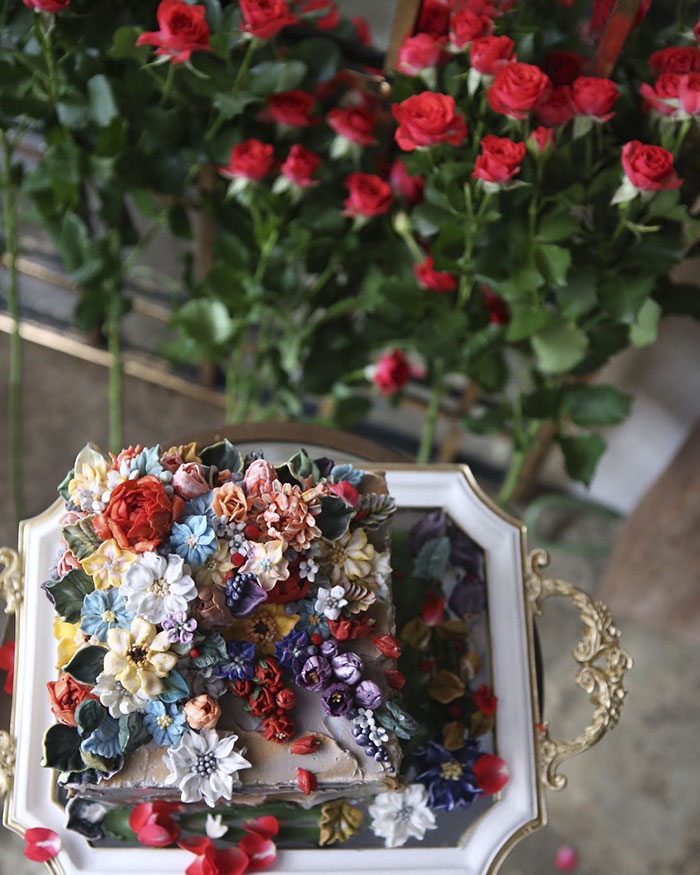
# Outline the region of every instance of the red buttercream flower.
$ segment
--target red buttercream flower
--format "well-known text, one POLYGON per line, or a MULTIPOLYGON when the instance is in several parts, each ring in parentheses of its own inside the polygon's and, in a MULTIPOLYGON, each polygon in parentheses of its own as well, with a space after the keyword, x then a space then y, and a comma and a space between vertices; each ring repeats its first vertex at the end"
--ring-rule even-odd
POLYGON ((291 148, 287 157, 280 167, 281 173, 292 182, 300 187, 305 188, 315 185, 318 181, 315 177, 321 158, 301 144, 295 144, 291 148))
POLYGON ((299 787, 304 795, 309 795, 312 791, 316 790, 318 786, 316 776, 308 770, 301 768, 297 768, 297 782, 299 787))
POLYGON ((345 184, 349 192, 349 196, 344 202, 346 215, 354 217, 373 217, 385 213, 390 209, 393 198, 392 190, 386 181, 377 175, 359 172, 353 172, 346 179, 345 184))
POLYGON ((654 145, 647 145, 635 140, 625 144, 622 151, 622 166, 627 177, 634 186, 643 191, 654 191, 677 188, 682 185, 682 180, 678 178, 674 166, 672 153, 662 147, 654 145))
POLYGON ((423 620, 427 626, 436 626, 442 621, 445 607, 445 598, 436 596, 435 592, 430 591, 421 608, 421 615, 423 620))
POLYGON ((290 12, 287 0, 238 0, 243 20, 241 24, 241 29, 251 36, 260 39, 268 39, 276 35, 281 29, 298 22, 298 18, 290 12))
POLYGON ((364 105, 344 108, 334 108, 328 113, 327 122, 337 135, 343 137, 351 142, 361 145, 372 145, 375 141, 374 135, 375 115, 369 107, 364 105))
POLYGON ((297 740, 290 748, 291 753, 295 755, 307 755, 316 752, 320 747, 320 741, 315 735, 308 735, 297 740))
POLYGON ((434 263, 432 255, 427 255, 422 263, 414 263, 414 272, 417 279, 422 288, 439 293, 448 293, 454 291, 457 287, 457 280, 455 276, 447 272, 438 271, 434 269, 434 263))
POLYGON ((57 856, 60 850, 61 844, 60 836, 54 830, 38 827, 25 830, 24 838, 26 845, 24 851, 25 857, 35 862, 43 863, 57 856))
POLYGON ((169 57, 175 65, 188 61, 194 51, 210 50, 209 40, 210 36, 210 29, 205 17, 206 10, 204 5, 190 5, 180 0, 161 0, 156 12, 159 31, 142 33, 137 40, 137 46, 148 45, 157 47, 156 55, 169 57))
POLYGON ((343 480, 338 483, 328 484, 328 490, 343 500, 348 506, 356 507, 359 501, 359 492, 348 480, 343 480))
POLYGON ((338 11, 333 0, 306 0, 300 10, 301 14, 313 12, 323 11, 325 15, 313 19, 314 24, 325 30, 331 30, 338 26, 340 19, 338 11))
POLYGON ((373 636, 371 639, 375 646, 383 656, 389 659, 398 659, 401 653, 401 647, 398 641, 393 636, 387 635, 383 635, 379 636, 373 636))
POLYGON ((301 579, 297 573, 290 572, 289 577, 285 580, 278 581, 273 589, 267 595, 267 602, 271 604, 285 604, 305 598, 308 593, 310 586, 310 582, 307 578, 301 579))
POLYGON ((497 74, 487 93, 488 103, 494 111, 518 119, 524 119, 533 108, 545 100, 551 92, 551 80, 538 66, 518 62, 514 62, 502 68, 497 74))
POLYGON ((463 49, 476 39, 490 35, 493 29, 493 20, 487 15, 477 13, 465 7, 453 10, 450 17, 449 36, 450 47, 457 50, 463 49))
POLYGON ((122 549, 130 549, 138 553, 153 550, 165 539, 171 530, 173 522, 178 520, 184 503, 183 499, 176 495, 170 499, 159 479, 151 474, 137 479, 122 482, 112 492, 107 506, 104 511, 93 518, 93 527, 98 536, 103 540, 113 538, 122 549))
POLYGON ((196 855, 196 860, 186 869, 186 875, 243 875, 249 867, 249 857, 241 847, 228 847, 224 849, 217 849, 211 839, 204 837, 189 837, 180 840, 177 846, 196 855))
POLYGON ((287 714, 274 714, 265 718, 263 722, 263 733, 266 740, 273 741, 281 744, 289 742, 295 733, 296 727, 293 719, 287 714))
POLYGON ((424 180, 421 175, 410 175, 402 158, 396 158, 392 164, 390 169, 389 176, 390 183, 396 195, 405 201, 410 206, 414 205, 422 201, 424 189, 424 180))
POLYGON ((434 67, 440 62, 444 48, 444 40, 436 38, 426 33, 421 33, 407 37, 400 47, 398 57, 398 70, 408 76, 414 76, 428 68, 434 67))
POLYGON ((59 723, 72 727, 76 727, 75 711, 84 700, 98 698, 91 693, 91 686, 80 684, 65 672, 62 672, 57 681, 48 682, 46 686, 49 694, 51 712, 59 723))
POLYGON ((547 99, 538 104, 534 109, 534 115, 539 122, 549 127, 556 127, 564 124, 572 119, 574 115, 574 111, 571 104, 570 93, 570 86, 560 86, 553 89, 547 99))
POLYGON ((612 108, 619 96, 619 91, 616 84, 612 80, 595 77, 578 77, 572 85, 569 94, 575 114, 590 116, 601 122, 605 122, 614 116, 612 108))
POLYGON ((276 710, 275 692, 265 687, 259 687, 248 698, 248 704, 252 712, 255 716, 264 717, 273 714, 276 710))
POLYGON ((312 114, 315 107, 315 101, 314 96, 300 89, 294 89, 290 91, 273 94, 268 97, 268 113, 274 121, 280 124, 297 127, 307 127, 313 124, 312 114))
POLYGON ((483 754, 475 763, 473 767, 473 773, 478 787, 485 793, 490 795, 499 792, 505 785, 509 778, 509 771, 505 762, 500 758, 491 754, 483 754))
POLYGON ((498 698, 494 693, 491 687, 486 684, 481 684, 473 693, 473 700, 480 712, 486 716, 491 716, 496 712, 498 703, 498 698))
POLYGON ((649 58, 649 66, 655 77, 665 73, 674 73, 683 75, 694 72, 700 72, 700 49, 696 46, 685 46, 681 47, 670 47, 656 51, 649 58))
POLYGON ((640 87, 640 93, 644 100, 644 107, 645 111, 653 110, 662 115, 672 115, 677 109, 677 104, 668 101, 678 101, 681 75, 674 73, 665 73, 657 78, 653 86, 643 83, 640 87))
POLYGON ((411 368, 402 350, 396 349, 389 353, 385 354, 378 362, 374 370, 373 381, 383 395, 393 395, 406 385, 411 375, 411 368))
POLYGON ((483 75, 494 76, 505 66, 513 61, 514 41, 507 36, 488 36, 475 39, 470 46, 470 60, 471 66, 483 75))
POLYGON ((392 112, 399 125, 394 137, 401 149, 408 151, 445 142, 455 145, 460 145, 468 134, 464 115, 456 112, 455 101, 451 96, 429 91, 424 91, 392 106, 392 112))
POLYGON ((177 823, 170 815, 180 809, 179 804, 158 801, 138 805, 133 809, 129 817, 129 825, 140 843, 152 847, 166 847, 176 842, 180 835, 180 829, 177 823))
POLYGON ((385 670, 385 676, 388 684, 391 689, 399 691, 404 688, 406 681, 405 676, 399 671, 395 669, 385 670))
POLYGON ((292 710, 295 706, 297 701, 295 692, 291 689, 286 687, 279 690, 276 696, 276 703, 278 708, 284 711, 292 710))
POLYGON ((0 647, 0 671, 7 672, 3 689, 8 695, 12 695, 14 678, 14 664, 15 644, 15 640, 10 640, 0 647))
POLYGON ((274 147, 255 138, 251 138, 238 143, 232 148, 228 166, 219 166, 219 173, 228 178, 241 178, 253 181, 259 181, 271 171, 274 165, 274 147))
POLYGON ((242 698, 247 698, 253 691, 253 683, 249 680, 236 680, 231 686, 232 690, 237 697, 242 698))
POLYGON ((513 178, 520 171, 521 163, 525 156, 526 148, 525 143, 517 143, 507 138, 487 134, 481 141, 481 154, 476 158, 474 170, 472 176, 485 182, 497 184, 502 184, 513 178))
POLYGON ((272 657, 266 657, 262 660, 258 660, 254 670, 254 677, 273 693, 277 693, 283 686, 282 675, 282 671, 276 658, 272 657))

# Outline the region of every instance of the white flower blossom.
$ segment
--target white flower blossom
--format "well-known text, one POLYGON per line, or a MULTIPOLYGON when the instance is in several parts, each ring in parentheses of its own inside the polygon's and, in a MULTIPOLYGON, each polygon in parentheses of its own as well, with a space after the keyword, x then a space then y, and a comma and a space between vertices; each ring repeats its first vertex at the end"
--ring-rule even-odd
POLYGON ((348 604, 343 586, 338 585, 329 589, 321 587, 318 589, 317 596, 314 606, 314 610, 318 613, 323 613, 327 619, 333 620, 337 620, 343 607, 348 604))
POLYGON ((417 783, 408 786, 403 792, 387 792, 377 795, 367 811, 372 819, 371 827, 374 834, 384 839, 386 848, 403 846, 409 838, 422 839, 427 831, 436 828, 435 816, 428 806, 428 792, 422 784, 417 783))
POLYGON ((167 616, 187 611, 189 602, 198 596, 196 586, 182 557, 172 554, 165 558, 153 552, 144 552, 128 569, 124 575, 120 590, 126 601, 127 609, 132 613, 142 617, 154 624, 160 624, 167 616))
POLYGON ((180 790, 182 802, 189 803, 204 800, 209 807, 214 807, 219 799, 231 800, 234 784, 238 785, 238 771, 252 766, 243 755, 245 748, 240 753, 233 748, 239 736, 231 735, 221 739, 215 730, 202 730, 202 733, 188 732, 184 733, 177 746, 170 747, 163 758, 171 773, 165 779, 165 785, 177 785, 180 790))
POLYGON ((205 825, 205 830, 207 837, 213 840, 222 838, 228 831, 228 827, 222 823, 222 814, 217 815, 207 814, 205 825))
POLYGON ((308 558, 300 562, 298 570, 298 574, 301 579, 306 579, 313 584, 316 574, 319 570, 319 566, 314 562, 313 558, 308 558))
POLYGON ((107 708, 111 716, 117 719, 121 716, 136 711, 144 711, 150 700, 149 696, 141 689, 132 694, 112 675, 103 672, 97 676, 96 684, 93 688, 92 692, 99 697, 101 704, 107 708))

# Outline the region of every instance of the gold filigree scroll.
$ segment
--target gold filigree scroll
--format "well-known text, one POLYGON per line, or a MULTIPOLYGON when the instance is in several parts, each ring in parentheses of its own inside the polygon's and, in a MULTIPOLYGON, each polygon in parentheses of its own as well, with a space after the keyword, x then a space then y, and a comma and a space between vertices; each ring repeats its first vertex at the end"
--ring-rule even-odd
POLYGON ((14 771, 15 759, 15 745, 14 741, 8 732, 0 729, 0 800, 9 792, 14 771))
POLYGON ((582 637, 572 653, 579 666, 576 682, 590 697, 595 709, 592 721, 577 738, 569 742, 561 741, 551 737, 547 722, 541 725, 539 734, 540 764, 542 783, 550 789, 561 790, 567 785, 567 779, 556 772, 563 761, 591 748, 610 730, 617 725, 626 692, 623 685, 624 674, 632 667, 632 658, 619 644, 620 634, 607 607, 567 582, 544 576, 541 571, 550 563, 545 550, 535 550, 529 555, 526 582, 527 596, 534 614, 541 615, 543 601, 552 595, 567 598, 578 608, 584 627, 582 637))
POLYGON ((5 614, 15 613, 22 603, 21 567, 20 558, 17 552, 10 548, 1 547, 0 552, 0 596, 6 601, 5 614))

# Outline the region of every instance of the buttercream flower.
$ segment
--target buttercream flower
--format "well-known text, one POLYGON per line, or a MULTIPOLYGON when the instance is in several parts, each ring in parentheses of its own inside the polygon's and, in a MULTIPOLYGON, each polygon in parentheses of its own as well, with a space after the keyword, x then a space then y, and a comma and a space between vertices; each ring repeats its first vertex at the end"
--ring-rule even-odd
POLYGON ((288 743, 294 735, 296 730, 296 726, 292 718, 286 713, 268 715, 263 722, 263 733, 266 740, 284 744, 288 743))
POLYGON ((197 589, 187 567, 180 556, 171 554, 166 558, 155 553, 144 553, 131 565, 124 577, 120 591, 126 599, 126 606, 134 614, 138 614, 150 622, 160 624, 167 617, 180 612, 186 612, 190 601, 197 597, 197 589))
POLYGON ((143 711, 150 700, 148 695, 141 689, 130 692, 113 676, 104 672, 97 676, 95 685, 92 690, 93 694, 98 697, 102 705, 106 707, 112 717, 118 718, 122 715, 131 713, 135 711, 143 711))
POLYGON ((308 658, 304 663, 301 671, 296 677, 296 684, 301 687, 308 690, 315 691, 324 689, 333 677, 331 663, 322 656, 315 655, 308 658))
POLYGON ((311 645, 309 637, 306 631, 294 629, 275 644, 274 653, 280 664, 295 675, 300 673, 306 660, 315 652, 315 648, 311 645))
POLYGON ((129 826, 136 835, 138 842, 149 847, 166 847, 176 842, 180 835, 180 829, 177 823, 170 815, 179 809, 179 804, 156 801, 151 803, 141 803, 132 810, 129 819, 129 826))
POLYGON ((199 628, 205 630, 230 626, 233 618, 226 604, 226 594, 222 588, 214 586, 197 586, 197 599, 191 602, 190 613, 197 620, 199 628))
POLYGON ((93 579, 96 589, 100 590, 112 587, 119 587, 126 572, 137 557, 135 553, 130 550, 120 548, 115 540, 110 539, 102 542, 96 551, 81 561, 82 568, 93 579))
POLYGON ((211 556, 215 555, 218 549, 218 545, 215 533, 205 515, 193 516, 188 517, 181 523, 174 523, 170 539, 170 544, 178 555, 184 559, 189 565, 198 566, 211 556))
POLYGON ((210 485, 204 475, 202 465, 192 462, 182 464, 173 474, 172 483, 175 492, 184 499, 188 500, 208 493, 210 489, 210 485))
POLYGON ((354 688, 355 702, 357 706, 374 710, 380 707, 384 701, 384 697, 382 692, 378 685, 373 681, 369 680, 363 680, 354 688))
POLYGON ((241 486, 230 481, 213 490, 211 505, 212 510, 215 515, 224 519, 228 522, 246 522, 249 510, 249 503, 241 486))
POLYGON ((94 517, 93 526, 98 536, 104 540, 113 538, 122 549, 132 548, 137 553, 153 550, 164 540, 170 530, 174 519, 177 519, 184 503, 180 497, 176 496, 171 500, 159 479, 152 474, 132 480, 127 480, 117 486, 112 492, 107 506, 103 512, 94 517))
POLYGON ((80 567, 81 565, 80 561, 71 550, 66 548, 59 557, 56 563, 56 574, 59 579, 64 576, 70 571, 80 567))
POLYGON ((120 725, 118 720, 109 715, 105 714, 102 720, 95 730, 80 743, 81 750, 108 759, 114 759, 120 757, 122 752, 119 740, 120 725))
POLYGON ((428 804, 428 794, 423 784, 411 784, 405 790, 381 793, 376 796, 367 811, 372 820, 371 827, 374 834, 384 839, 386 848, 403 846, 410 837, 421 841, 427 831, 437 828, 436 819, 428 804))
POLYGON ((482 754, 476 741, 468 740, 463 747, 455 751, 449 751, 443 745, 431 740, 426 747, 414 752, 415 763, 419 773, 418 778, 427 788, 432 809, 451 811, 456 807, 468 807, 476 796, 480 794, 473 771, 474 764, 482 754))
POLYGON ((231 626, 233 635, 242 640, 253 642, 260 653, 273 655, 275 644, 287 635, 296 624, 299 618, 295 613, 287 614, 282 605, 266 603, 257 608, 255 612, 246 618, 237 620, 231 626))
POLYGON ((215 815, 207 814, 205 825, 205 831, 208 838, 213 839, 221 839, 228 831, 229 827, 222 823, 222 815, 215 815))
POLYGON ((315 599, 304 599, 299 602, 290 604, 286 606, 286 610, 291 611, 295 611, 298 617, 297 628, 300 631, 305 631, 312 639, 316 634, 322 639, 328 639, 330 635, 329 622, 323 614, 315 611, 314 607, 315 599))
POLYGON ((212 808, 219 799, 231 799, 234 783, 239 784, 238 771, 252 766, 235 748, 239 736, 231 735, 221 739, 215 730, 203 730, 200 734, 185 732, 176 747, 169 748, 164 760, 170 771, 165 780, 165 785, 178 785, 182 801, 188 803, 203 800, 212 808))
POLYGON ((144 725, 151 734, 155 743, 161 746, 169 746, 175 744, 182 735, 186 727, 186 715, 178 705, 165 703, 157 699, 152 699, 148 703, 144 717, 144 725))
POLYGON ((221 709, 216 699, 208 695, 200 695, 189 700, 184 707, 184 717, 188 725, 195 730, 209 730, 215 727, 221 715, 221 709))
POLYGON ((341 583, 347 579, 352 580, 366 578, 371 572, 372 559, 375 552, 373 545, 368 541, 365 530, 361 528, 357 528, 348 531, 338 539, 334 541, 320 540, 318 547, 318 559, 323 568, 329 575, 332 583, 341 583))
POLYGON ((341 609, 349 603, 345 596, 345 590, 343 586, 338 585, 328 589, 323 587, 319 587, 314 607, 315 611, 324 615, 328 619, 333 620, 337 620, 340 615, 341 609))
POLYGON ((232 640, 227 643, 227 648, 229 660, 219 666, 219 673, 222 677, 226 676, 231 683, 237 680, 248 680, 253 677, 255 653, 255 644, 232 640))
POLYGON ((79 647, 86 642, 86 636, 79 627, 79 623, 71 624, 65 622, 55 615, 53 623, 53 633, 54 637, 57 641, 57 659, 56 668, 60 669, 68 663, 79 647))
POLYGON ((141 689, 150 696, 157 696, 162 692, 163 686, 161 679, 169 674, 177 662, 177 654, 169 652, 170 644, 166 632, 158 633, 155 626, 137 615, 132 622, 130 630, 118 629, 111 629, 107 636, 108 651, 105 657, 104 672, 114 676, 129 692, 136 692, 141 689))
POLYGON ((128 628, 133 618, 132 614, 128 611, 120 590, 113 588, 106 590, 96 590, 86 595, 81 608, 81 616, 80 627, 88 635, 93 635, 101 642, 105 641, 110 628, 128 628))
POLYGON ((288 560, 284 557, 285 543, 281 540, 274 540, 263 543, 250 543, 248 557, 244 565, 240 568, 239 573, 250 573, 255 574, 261 587, 268 593, 279 580, 285 580, 289 575, 288 560))
POLYGON ((71 501, 85 511, 95 513, 99 513, 104 510, 104 503, 101 498, 107 487, 108 464, 106 459, 94 444, 88 444, 78 453, 74 465, 73 476, 68 485, 68 491, 71 501))
POLYGON ((267 600, 267 594, 257 582, 257 577, 253 574, 246 574, 236 573, 226 582, 225 593, 226 603, 234 617, 241 618, 248 616, 261 604, 267 600))
POLYGON ((231 549, 227 541, 223 539, 217 539, 216 544, 217 545, 216 552, 209 556, 204 562, 194 573, 194 579, 198 585, 215 586, 221 587, 225 585, 225 581, 234 567, 231 558, 231 549))
POLYGON ((345 683, 339 682, 331 684, 323 691, 322 698, 322 703, 325 713, 331 716, 343 716, 347 714, 353 706, 354 698, 354 692, 352 688, 345 683))
POLYGON ((243 483, 246 495, 250 497, 254 497, 271 491, 274 483, 279 480, 276 470, 269 462, 263 459, 257 459, 252 462, 245 471, 243 483))
POLYGON ((75 727, 76 723, 74 714, 77 708, 85 699, 96 699, 89 686, 80 684, 64 671, 56 682, 48 682, 46 686, 48 691, 51 711, 59 724, 75 727))
MULTIPOLYGON (((311 583, 315 581, 315 577, 319 570, 319 567, 311 556, 309 556, 300 562, 297 573, 302 580, 307 580, 311 583)), ((344 484, 347 481, 343 481, 344 484)))
POLYGON ((298 551, 303 551, 309 548, 312 540, 320 537, 321 533, 314 518, 321 512, 321 504, 314 490, 302 491, 299 485, 286 483, 274 482, 272 492, 259 496, 258 503, 260 509, 257 519, 258 524, 265 528, 269 537, 283 541, 285 548, 290 547, 298 551))
MULTIPOLYGON (((356 654, 351 652, 335 655, 331 659, 331 665, 335 678, 344 683, 350 686, 354 686, 361 680, 364 667, 362 659, 356 654)), ((322 644, 322 653, 327 656, 324 652, 322 644)), ((324 642, 324 644, 331 644, 331 642, 324 642)), ((337 644, 335 648, 337 652, 337 644)))
POLYGON ((162 621, 163 630, 167 632, 169 641, 173 644, 176 643, 187 644, 192 642, 197 626, 197 620, 194 618, 188 618, 186 611, 179 611, 167 617, 162 621))
POLYGON ((187 63, 194 51, 210 50, 209 42, 210 30, 205 16, 206 10, 204 5, 191 5, 181 0, 161 0, 156 12, 159 30, 154 32, 143 32, 137 39, 137 46, 144 45, 157 46, 156 55, 169 58, 174 64, 187 63))

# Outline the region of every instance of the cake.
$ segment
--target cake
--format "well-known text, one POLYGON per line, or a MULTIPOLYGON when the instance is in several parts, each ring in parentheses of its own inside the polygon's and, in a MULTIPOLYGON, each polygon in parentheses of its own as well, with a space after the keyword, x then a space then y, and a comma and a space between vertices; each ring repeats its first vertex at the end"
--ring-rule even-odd
POLYGON ((391 588, 389 525, 395 507, 382 474, 311 457, 302 449, 286 463, 274 465, 257 454, 244 457, 226 440, 209 446, 129 447, 115 456, 86 445, 58 490, 67 504, 61 519, 61 546, 44 588, 54 607, 58 678, 46 684, 55 723, 45 734, 43 765, 59 770, 59 782, 71 796, 118 804, 163 800, 212 807, 283 799, 309 805, 332 799, 373 795, 393 786, 402 755, 395 733, 407 719, 395 698, 397 646, 391 588))

